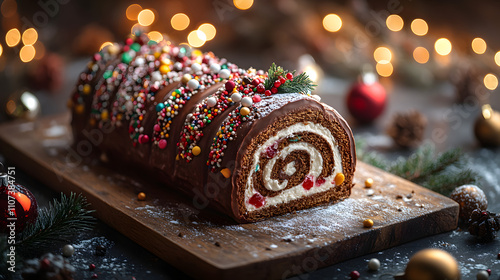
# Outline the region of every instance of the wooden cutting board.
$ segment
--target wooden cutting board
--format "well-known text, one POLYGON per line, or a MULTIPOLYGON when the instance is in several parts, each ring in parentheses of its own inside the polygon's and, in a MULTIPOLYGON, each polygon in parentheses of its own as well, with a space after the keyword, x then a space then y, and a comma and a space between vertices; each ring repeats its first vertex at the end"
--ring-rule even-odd
POLYGON ((251 224, 238 224, 207 209, 198 209, 191 200, 166 190, 163 186, 127 176, 94 162, 82 161, 71 147, 71 131, 69 127, 69 114, 27 123, 16 122, 0 125, 0 152, 16 165, 57 191, 83 193, 97 210, 96 216, 156 255, 195 278, 239 279, 284 278, 311 271, 355 257, 381 250, 423 237, 455 229, 457 225, 459 205, 450 199, 359 161, 355 176, 356 185, 350 198, 336 204, 325 205, 251 224), (371 217, 375 226, 369 229, 363 228, 362 221, 371 217), (371 189, 364 188, 364 182, 369 176, 376 182, 371 189), (137 195, 141 190, 147 194, 146 201, 137 201, 137 195))

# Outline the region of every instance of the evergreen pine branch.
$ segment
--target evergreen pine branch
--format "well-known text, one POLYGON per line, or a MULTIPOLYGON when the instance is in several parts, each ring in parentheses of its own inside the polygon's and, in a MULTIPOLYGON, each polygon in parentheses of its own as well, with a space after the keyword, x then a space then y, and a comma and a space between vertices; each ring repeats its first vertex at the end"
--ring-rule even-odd
MULTIPOLYGON (((292 80, 288 80, 278 88, 278 93, 300 93, 307 94, 311 92, 316 86, 305 72, 304 72, 296 76, 294 76, 292 80)), ((295 71, 291 71, 285 70, 280 66, 278 66, 273 62, 268 71, 268 78, 264 81, 264 85, 265 89, 270 90, 274 87, 274 82, 280 79, 280 77, 285 77, 287 73, 295 74, 295 71)))
POLYGON ((24 248, 43 245, 55 241, 65 241, 70 237, 75 234, 82 231, 91 229, 95 220, 90 214, 95 211, 86 209, 90 206, 85 197, 80 194, 71 193, 69 197, 61 193, 60 201, 55 199, 49 204, 47 208, 43 208, 39 210, 38 217, 35 223, 29 226, 19 235, 19 244, 24 248))
POLYGON ((452 149, 436 156, 434 146, 430 145, 424 145, 407 158, 401 158, 391 163, 384 159, 374 152, 366 152, 366 144, 362 141, 356 141, 358 159, 382 169, 386 171, 423 186, 444 195, 448 195, 455 188, 464 184, 477 183, 479 176, 477 173, 469 169, 465 168, 466 158, 463 152, 459 149, 452 149))
POLYGON ((449 196, 454 189, 458 186, 469 184, 477 184, 479 176, 476 172, 469 169, 461 170, 459 169, 453 172, 448 172, 445 174, 437 174, 430 176, 425 181, 422 185, 423 186, 429 189, 447 196, 449 196))

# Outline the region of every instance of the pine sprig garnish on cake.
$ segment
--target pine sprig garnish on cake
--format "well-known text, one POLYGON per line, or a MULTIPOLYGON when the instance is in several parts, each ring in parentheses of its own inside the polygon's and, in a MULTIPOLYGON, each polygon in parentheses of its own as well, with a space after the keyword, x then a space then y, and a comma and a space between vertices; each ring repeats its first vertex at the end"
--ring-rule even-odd
POLYGON ((273 62, 268 71, 268 78, 264 82, 264 86, 266 90, 266 95, 274 94, 279 93, 296 93, 309 94, 314 88, 316 86, 306 73, 304 72, 294 77, 295 71, 289 71, 284 69, 280 66, 278 66, 273 62))

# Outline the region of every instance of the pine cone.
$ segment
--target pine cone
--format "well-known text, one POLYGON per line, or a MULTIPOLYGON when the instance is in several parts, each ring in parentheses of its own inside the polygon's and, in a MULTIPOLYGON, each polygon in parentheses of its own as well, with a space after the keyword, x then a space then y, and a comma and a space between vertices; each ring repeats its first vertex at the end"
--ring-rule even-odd
POLYGON ((23 279, 28 280, 72 280, 75 272, 75 268, 65 259, 60 255, 54 255, 48 252, 39 259, 33 259, 25 261, 24 267, 21 273, 23 279))
POLYGON ((427 122, 425 116, 421 113, 415 110, 410 111, 405 113, 396 113, 393 118, 392 122, 388 128, 387 132, 389 136, 391 136, 396 144, 404 148, 410 148, 419 146, 423 140, 424 136, 425 129, 427 122))
POLYGON ((476 208, 472 213, 469 222, 469 227, 468 229, 470 234, 478 237, 479 240, 484 242, 491 241, 496 237, 496 233, 500 230, 500 221, 499 216, 494 213, 490 213, 489 211, 482 211, 476 208))

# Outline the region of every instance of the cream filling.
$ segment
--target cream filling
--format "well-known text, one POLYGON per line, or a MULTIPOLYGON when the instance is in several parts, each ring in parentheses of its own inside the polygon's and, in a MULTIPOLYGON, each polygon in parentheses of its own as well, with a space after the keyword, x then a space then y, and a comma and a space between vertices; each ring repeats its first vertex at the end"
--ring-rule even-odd
MULTIPOLYGON (((283 203, 287 203, 302 197, 325 191, 331 188, 335 187, 334 178, 337 173, 343 172, 341 158, 337 143, 330 130, 320 124, 309 122, 300 122, 281 130, 277 132, 275 136, 271 137, 261 146, 257 149, 253 155, 253 164, 247 179, 247 183, 245 189, 245 204, 247 211, 253 211, 264 208, 283 203), (308 190, 303 188, 302 183, 289 189, 282 191, 279 195, 272 197, 266 197, 266 202, 264 206, 257 208, 249 203, 249 199, 257 192, 253 185, 253 176, 258 166, 263 169, 264 183, 265 188, 272 191, 279 191, 286 187, 287 179, 280 184, 277 180, 270 178, 273 166, 278 158, 284 158, 293 151, 298 150, 303 150, 310 153, 310 169, 307 176, 312 176, 315 180, 322 172, 323 159, 320 152, 313 145, 303 142, 292 143, 279 152, 274 158, 270 160, 266 166, 259 166, 260 155, 281 138, 291 137, 300 132, 308 132, 313 133, 323 138, 329 144, 334 156, 334 167, 329 177, 324 178, 325 182, 320 186, 315 186, 308 190)), ((297 171, 292 161, 285 168, 285 173, 290 176, 297 171)))
POLYGON ((293 162, 289 162, 286 166, 284 171, 286 175, 290 176, 294 174, 296 171, 295 165, 295 161, 291 161, 293 162))

